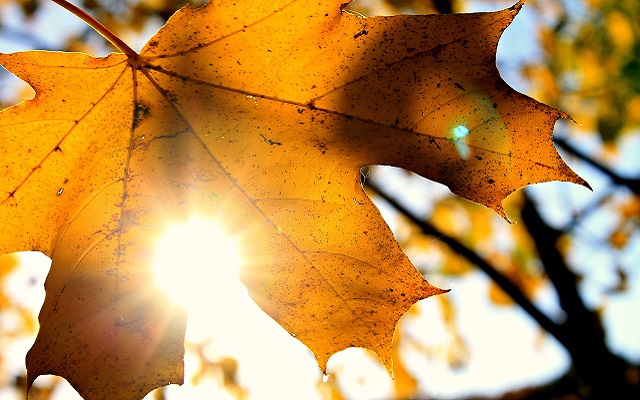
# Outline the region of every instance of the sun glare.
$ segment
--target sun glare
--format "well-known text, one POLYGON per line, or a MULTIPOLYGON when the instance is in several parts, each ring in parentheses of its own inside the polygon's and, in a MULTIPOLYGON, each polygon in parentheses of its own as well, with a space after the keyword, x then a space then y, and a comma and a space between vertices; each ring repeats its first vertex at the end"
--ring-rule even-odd
MULTIPOLYGON (((300 393, 309 393, 318 381, 319 371, 313 357, 300 342, 295 340, 253 302, 238 276, 239 269, 243 267, 242 242, 239 237, 231 237, 218 222, 196 217, 185 222, 168 226, 158 241, 154 265, 157 285, 174 301, 184 306, 188 313, 186 341, 206 349, 206 356, 210 363, 228 356, 238 361, 239 368, 239 384, 257 398, 271 398, 294 399, 301 398, 300 393), (295 383, 290 382, 292 376, 296 376, 295 383)), ((185 359, 185 385, 168 387, 167 398, 211 398, 211 388, 205 384, 196 387, 190 385, 191 379, 203 370, 202 360, 188 350, 185 359)), ((314 395, 305 398, 318 398, 314 395)))
POLYGON ((244 288, 238 278, 237 274, 242 262, 237 242, 226 234, 220 226, 215 221, 198 218, 193 218, 185 223, 170 226, 158 242, 157 246, 155 266, 157 283, 174 301, 183 305, 189 310, 197 309, 204 304, 219 304, 218 301, 229 301, 230 296, 244 288))

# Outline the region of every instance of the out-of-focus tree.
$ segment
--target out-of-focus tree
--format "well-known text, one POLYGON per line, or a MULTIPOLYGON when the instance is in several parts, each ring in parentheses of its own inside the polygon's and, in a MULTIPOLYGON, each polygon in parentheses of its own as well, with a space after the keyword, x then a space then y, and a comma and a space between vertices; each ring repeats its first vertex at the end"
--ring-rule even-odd
MULTIPOLYGON (((423 273, 441 280, 464 278, 474 271, 481 270, 492 280, 486 295, 497 308, 515 307, 524 310, 545 334, 554 337, 568 352, 573 366, 561 377, 535 387, 515 388, 502 396, 509 399, 598 398, 640 399, 640 369, 637 361, 616 353, 607 340, 608 328, 604 321, 611 298, 640 289, 638 262, 640 242, 640 168, 631 166, 634 157, 629 148, 639 149, 640 110, 640 3, 635 0, 528 0, 527 5, 536 16, 538 58, 507 66, 516 70, 533 98, 569 112, 580 125, 562 124, 556 132, 556 143, 573 166, 583 168, 587 179, 597 180, 596 190, 587 201, 576 201, 574 191, 549 185, 513 194, 505 205, 509 216, 519 222, 510 226, 490 211, 455 197, 415 177, 406 175, 420 190, 399 190, 384 171, 375 168, 364 181, 373 198, 393 213, 398 239, 423 273), (605 255, 606 265, 597 265, 610 279, 604 284, 592 281, 584 250, 605 255), (537 299, 542 291, 550 288, 555 294, 560 312, 553 316, 541 311, 537 299), (559 221, 553 218, 553 207, 569 218, 559 221), (598 286, 598 296, 588 296, 598 286)), ((473 351, 467 347, 467 338, 475 333, 459 329, 456 305, 446 295, 435 299, 441 311, 442 323, 450 338, 444 348, 435 348, 414 337, 406 325, 421 318, 431 318, 412 308, 397 330, 395 348, 395 392, 398 399, 429 398, 421 383, 431 378, 410 367, 405 348, 429 358, 440 358, 453 369, 464 369, 473 351)), ((126 40, 161 24, 187 2, 162 0, 83 0, 77 3, 126 40)), ((20 23, 8 21, 6 12, 0 13, 0 38, 50 50, 50 42, 24 28, 37 19, 47 2, 31 0, 0 0, 0 9, 9 11, 20 23)), ((444 13, 468 11, 468 2, 441 0, 358 1, 349 8, 365 15, 384 13, 444 13)), ((236 399, 248 396, 244 388, 238 385, 234 359, 211 359, 198 343, 187 346, 200 361, 194 384, 213 375, 220 377, 220 382, 236 399)), ((36 322, 0 291, 0 315, 18 315, 13 330, 0 325, 0 345, 33 332, 36 322)), ((110 49, 89 27, 68 37, 59 49, 103 54, 110 49)), ((29 90, 6 86, 7 73, 0 74, 0 107, 30 96, 29 90)), ((328 399, 348 398, 348 388, 333 376, 319 389, 328 399)), ((14 268, 13 258, 1 258, 0 285, 14 268)), ((24 377, 0 376, 0 386, 24 387, 24 377)), ((46 400, 52 388, 47 387, 33 395, 46 400)), ((494 2, 496 10, 514 2, 494 2)), ((164 398, 160 389, 155 398, 164 398)), ((638 329, 640 320, 630 325, 638 329)))

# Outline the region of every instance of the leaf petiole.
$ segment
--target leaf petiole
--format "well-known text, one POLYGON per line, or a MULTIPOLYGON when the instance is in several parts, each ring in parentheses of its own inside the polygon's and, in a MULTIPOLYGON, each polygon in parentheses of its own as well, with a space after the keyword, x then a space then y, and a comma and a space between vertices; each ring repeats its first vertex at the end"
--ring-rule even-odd
POLYGON ((67 10, 82 20, 86 23, 106 39, 119 50, 130 58, 137 58, 138 54, 132 49, 114 33, 106 27, 83 10, 65 0, 51 0, 67 10))

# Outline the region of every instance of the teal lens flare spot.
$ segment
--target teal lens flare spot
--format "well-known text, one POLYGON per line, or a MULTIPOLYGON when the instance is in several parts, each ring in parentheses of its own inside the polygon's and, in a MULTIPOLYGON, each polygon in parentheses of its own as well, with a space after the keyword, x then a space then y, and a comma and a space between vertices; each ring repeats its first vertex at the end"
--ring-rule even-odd
POLYGON ((461 139, 469 135, 470 132, 468 128, 464 125, 459 125, 455 127, 454 127, 452 131, 453 135, 453 140, 456 141, 461 139))
POLYGON ((469 158, 470 154, 470 147, 465 143, 461 142, 457 142, 455 143, 457 151, 462 159, 466 160, 469 158))
POLYGON ((455 145, 458 152, 461 158, 467 160, 470 154, 470 149, 467 143, 463 139, 467 137, 470 132, 468 128, 464 125, 457 125, 452 129, 451 134, 451 140, 455 145))

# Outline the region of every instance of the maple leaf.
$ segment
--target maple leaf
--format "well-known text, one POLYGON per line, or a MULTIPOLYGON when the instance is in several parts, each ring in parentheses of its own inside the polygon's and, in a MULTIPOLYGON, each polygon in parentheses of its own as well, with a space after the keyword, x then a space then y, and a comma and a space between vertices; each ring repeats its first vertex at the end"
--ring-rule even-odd
POLYGON ((361 18, 342 11, 341 1, 254 0, 237 3, 227 0, 196 8, 188 6, 177 12, 138 55, 121 43, 122 53, 100 58, 74 53, 30 52, 0 55, 0 64, 35 88, 35 98, 0 113, 1 158, 0 253, 37 249, 52 258, 37 339, 27 358, 29 386, 41 373, 64 376, 86 398, 138 399, 154 387, 181 382, 185 311, 169 303, 153 283, 151 267, 155 235, 169 221, 186 220, 194 210, 219 221, 228 232, 241 238, 244 261, 240 277, 259 306, 312 350, 322 370, 331 354, 351 346, 370 348, 391 368, 391 342, 397 321, 416 301, 444 291, 430 285, 411 264, 360 184, 359 169, 370 164, 400 166, 447 185, 454 193, 487 206, 505 217, 501 202, 510 192, 532 183, 556 180, 587 184, 564 164, 550 141, 554 121, 567 115, 512 90, 501 80, 495 65, 495 50, 502 31, 510 24, 523 2, 498 12, 460 15, 372 17, 361 18))

